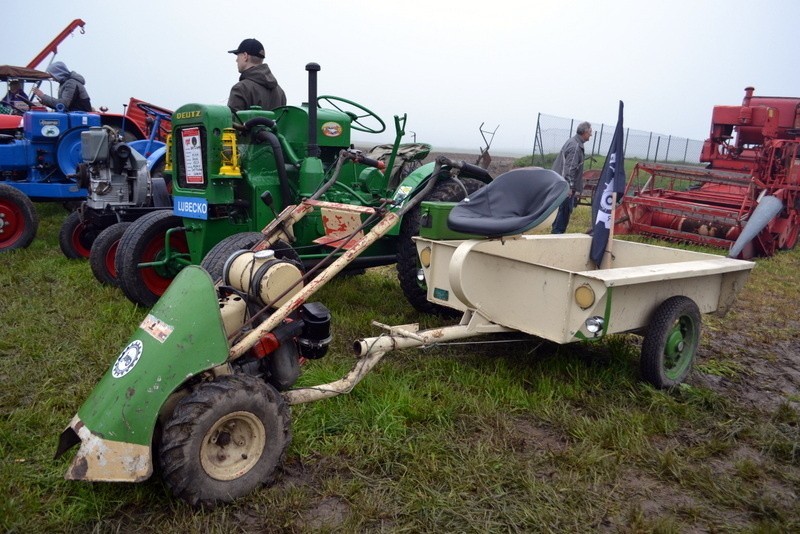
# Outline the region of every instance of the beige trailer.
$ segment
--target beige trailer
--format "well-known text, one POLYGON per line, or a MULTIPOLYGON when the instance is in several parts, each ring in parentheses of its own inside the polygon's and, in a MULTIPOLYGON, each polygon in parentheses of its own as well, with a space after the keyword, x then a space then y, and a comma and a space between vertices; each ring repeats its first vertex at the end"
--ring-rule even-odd
POLYGON ((427 301, 462 314, 459 324, 420 331, 417 325, 383 326, 389 333, 355 341, 354 350, 360 358, 353 370, 345 377, 333 383, 283 393, 290 403, 301 403, 348 392, 390 350, 418 347, 489 334, 521 332, 561 344, 599 339, 606 335, 631 332, 643 335, 641 362, 642 378, 659 388, 672 387, 688 376, 699 344, 702 313, 726 314, 755 264, 716 255, 615 239, 611 241, 612 259, 610 268, 596 269, 590 258, 591 236, 580 234, 550 235, 525 235, 551 221, 555 210, 566 196, 566 182, 552 171, 524 169, 508 172, 458 204, 423 202, 420 237, 415 238, 419 259, 419 281, 427 287, 427 301))

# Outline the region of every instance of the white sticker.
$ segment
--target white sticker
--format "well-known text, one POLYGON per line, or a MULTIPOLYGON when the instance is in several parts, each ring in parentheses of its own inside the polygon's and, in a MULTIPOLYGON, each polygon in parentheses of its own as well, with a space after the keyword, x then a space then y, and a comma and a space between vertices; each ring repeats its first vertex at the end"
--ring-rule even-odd
POLYGON ((140 325, 140 328, 144 330, 154 338, 162 343, 167 339, 174 329, 173 327, 162 321, 151 314, 148 314, 140 325))
POLYGON ((134 340, 123 350, 117 359, 112 369, 112 376, 115 378, 121 378, 130 372, 138 362, 141 356, 143 349, 143 343, 139 340, 134 340))
POLYGON ((47 137, 58 137, 60 133, 60 129, 56 126, 52 125, 44 125, 41 131, 42 136, 47 137))
POLYGON ((204 184, 203 164, 200 131, 198 127, 184 129, 181 133, 182 137, 184 161, 184 167, 186 178, 186 183, 191 184, 204 184))

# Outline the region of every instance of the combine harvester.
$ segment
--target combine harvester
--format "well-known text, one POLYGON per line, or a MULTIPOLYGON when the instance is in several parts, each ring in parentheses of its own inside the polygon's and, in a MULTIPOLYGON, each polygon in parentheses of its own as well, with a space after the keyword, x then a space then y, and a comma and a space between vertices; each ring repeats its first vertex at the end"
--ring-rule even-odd
POLYGON ((642 234, 666 239, 729 249, 729 256, 747 259, 758 256, 771 256, 778 250, 792 249, 796 245, 800 228, 800 183, 798 157, 800 129, 800 98, 753 96, 753 87, 747 87, 742 106, 714 106, 710 137, 705 141, 700 160, 709 164, 705 168, 646 162, 638 163, 632 172, 623 201, 617 208, 614 232, 618 234, 642 234))

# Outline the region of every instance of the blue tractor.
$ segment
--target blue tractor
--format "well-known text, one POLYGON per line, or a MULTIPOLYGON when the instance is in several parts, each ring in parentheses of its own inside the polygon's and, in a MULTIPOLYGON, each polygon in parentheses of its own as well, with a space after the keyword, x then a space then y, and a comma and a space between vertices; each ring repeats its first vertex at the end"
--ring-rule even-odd
MULTIPOLYGON (((82 148, 82 134, 92 129, 106 128, 145 157, 149 169, 163 167, 165 155, 164 144, 159 138, 162 131, 158 126, 160 120, 170 115, 159 108, 135 101, 142 110, 136 110, 141 115, 160 114, 145 125, 155 123, 148 136, 139 121, 128 119, 124 116, 110 113, 50 111, 35 106, 25 109, 2 105, 0 116, 0 184, 16 189, 33 201, 61 202, 71 211, 81 206, 89 194, 86 181, 80 179, 80 171, 85 158, 82 148)), ((83 231, 82 219, 73 211, 69 218, 73 228, 67 232, 62 231, 61 248, 68 257, 88 257, 92 239, 102 228, 91 235, 83 231)), ((15 228, 25 228, 34 223, 26 214, 32 210, 19 206, 19 197, 4 187, 0 200, 0 211, 6 214, 5 228, 10 226, 13 219, 15 228)), ((0 81, 40 82, 50 78, 49 74, 39 70, 0 65, 0 81)), ((0 251, 27 246, 29 231, 25 231, 26 240, 0 239, 0 251)))

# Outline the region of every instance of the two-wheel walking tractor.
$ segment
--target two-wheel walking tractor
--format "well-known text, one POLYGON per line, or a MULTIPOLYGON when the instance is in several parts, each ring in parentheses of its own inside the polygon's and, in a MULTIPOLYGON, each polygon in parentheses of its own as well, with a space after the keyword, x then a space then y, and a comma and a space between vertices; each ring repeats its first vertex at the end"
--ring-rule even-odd
MULTIPOLYGON (((319 200, 336 183, 343 165, 307 199, 285 209, 265 230, 252 248, 236 251, 224 260, 217 284, 206 271, 193 265, 182 270, 142 323, 61 436, 57 456, 79 442, 80 448, 67 472, 67 479, 99 481, 140 481, 150 477, 157 463, 171 492, 195 506, 231 501, 272 480, 291 439, 289 406, 347 393, 391 350, 495 333, 521 332, 561 343, 600 339, 608 333, 645 331, 642 359, 643 377, 660 388, 677 384, 687 376, 700 341, 700 313, 728 310, 752 267, 752 262, 634 243, 614 242, 615 255, 611 269, 594 269, 589 258, 589 236, 529 236, 524 234, 548 222, 568 192, 566 181, 551 170, 525 168, 507 172, 459 203, 420 202, 443 183, 458 182, 461 170, 472 166, 439 157, 422 190, 405 200, 385 199, 375 208, 319 200), (332 331, 330 314, 321 303, 308 302, 313 293, 370 247, 413 210, 422 210, 422 235, 414 240, 429 303, 464 313, 459 325, 418 332, 416 325, 389 326, 387 334, 354 342, 358 360, 347 376, 329 384, 292 388, 300 373, 300 359, 313 360, 325 354, 332 331), (347 251, 304 274, 301 264, 290 257, 279 258, 273 247, 294 235, 298 224, 320 209, 329 214, 356 213, 365 219, 341 237, 347 251)), ((339 157, 349 159, 359 156, 345 149, 339 157)))

